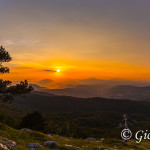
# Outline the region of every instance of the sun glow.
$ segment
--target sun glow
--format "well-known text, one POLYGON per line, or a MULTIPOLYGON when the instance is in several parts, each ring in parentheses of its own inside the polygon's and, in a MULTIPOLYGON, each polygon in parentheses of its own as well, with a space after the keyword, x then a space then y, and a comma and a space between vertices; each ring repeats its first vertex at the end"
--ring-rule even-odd
POLYGON ((57 69, 57 72, 60 72, 60 69, 57 69))

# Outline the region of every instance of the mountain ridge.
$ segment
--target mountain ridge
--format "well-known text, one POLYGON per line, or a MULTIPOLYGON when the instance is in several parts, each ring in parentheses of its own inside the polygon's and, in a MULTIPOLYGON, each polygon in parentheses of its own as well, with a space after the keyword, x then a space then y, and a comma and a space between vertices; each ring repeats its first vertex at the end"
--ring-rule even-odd
POLYGON ((56 89, 49 89, 45 87, 40 87, 40 86, 35 84, 31 84, 35 89, 35 91, 40 91, 52 94, 53 95, 66 96, 81 97, 85 98, 92 97, 102 97, 109 98, 122 99, 139 100, 143 100, 150 99, 150 86, 144 86, 126 85, 117 85, 111 86, 93 85, 77 85, 73 87, 68 88, 56 89))

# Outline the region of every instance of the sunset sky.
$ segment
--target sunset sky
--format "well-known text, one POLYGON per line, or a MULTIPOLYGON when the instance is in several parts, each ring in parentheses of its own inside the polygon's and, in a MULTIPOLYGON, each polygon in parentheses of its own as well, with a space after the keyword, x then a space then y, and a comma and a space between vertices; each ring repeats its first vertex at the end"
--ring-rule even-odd
POLYGON ((57 80, 93 78, 104 79, 110 79, 115 78, 141 80, 150 80, 150 0, 0 0, 0 45, 3 45, 10 53, 13 59, 14 60, 7 64, 10 68, 10 74, 5 75, 1 75, 2 78, 14 80, 13 81, 27 79, 31 82, 47 79, 57 80))

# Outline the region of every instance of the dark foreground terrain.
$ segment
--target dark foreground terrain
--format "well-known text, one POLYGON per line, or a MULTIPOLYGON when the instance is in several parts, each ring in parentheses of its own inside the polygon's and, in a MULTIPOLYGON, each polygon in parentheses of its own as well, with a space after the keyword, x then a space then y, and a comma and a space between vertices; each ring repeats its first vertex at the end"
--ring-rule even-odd
POLYGON ((123 114, 127 114, 132 122, 132 120, 136 120, 130 128, 134 132, 140 129, 145 130, 150 130, 150 103, 148 102, 137 101, 125 100, 120 100, 100 98, 79 98, 64 96, 60 96, 50 95, 46 93, 34 92, 25 97, 17 97, 14 103, 1 106, 1 112, 6 112, 7 116, 3 117, 0 117, 0 121, 19 129, 19 123, 22 118, 27 114, 36 110, 42 113, 45 117, 48 123, 47 132, 56 134, 78 138, 96 137, 97 138, 109 138, 113 137, 119 139, 120 139, 120 133, 122 129, 117 128, 122 121, 123 117, 123 114), (10 118, 12 119, 5 119, 10 118))

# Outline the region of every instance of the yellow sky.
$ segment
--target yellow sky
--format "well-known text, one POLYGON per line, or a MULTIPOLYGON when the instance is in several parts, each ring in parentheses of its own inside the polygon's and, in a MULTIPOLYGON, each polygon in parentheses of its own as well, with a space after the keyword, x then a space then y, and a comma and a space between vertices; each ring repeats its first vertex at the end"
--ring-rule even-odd
POLYGON ((150 63, 149 59, 150 53, 150 20, 148 19, 150 16, 150 10, 149 8, 150 2, 137 0, 132 2, 130 0, 122 1, 115 0, 113 1, 105 1, 89 0, 85 1, 65 0, 61 1, 57 0, 53 0, 49 1, 45 0, 37 0, 36 3, 28 0, 24 1, 15 0, 12 2, 8 0, 0 1, 0 11, 1 27, 0 43, 9 51, 13 59, 13 61, 7 64, 11 69, 10 74, 2 75, 3 79, 20 80, 27 79, 32 82, 39 81, 43 79, 63 80, 68 79, 82 79, 89 78, 110 79, 114 78, 146 80, 150 80, 150 63), (60 67, 60 73, 55 71, 60 67))

